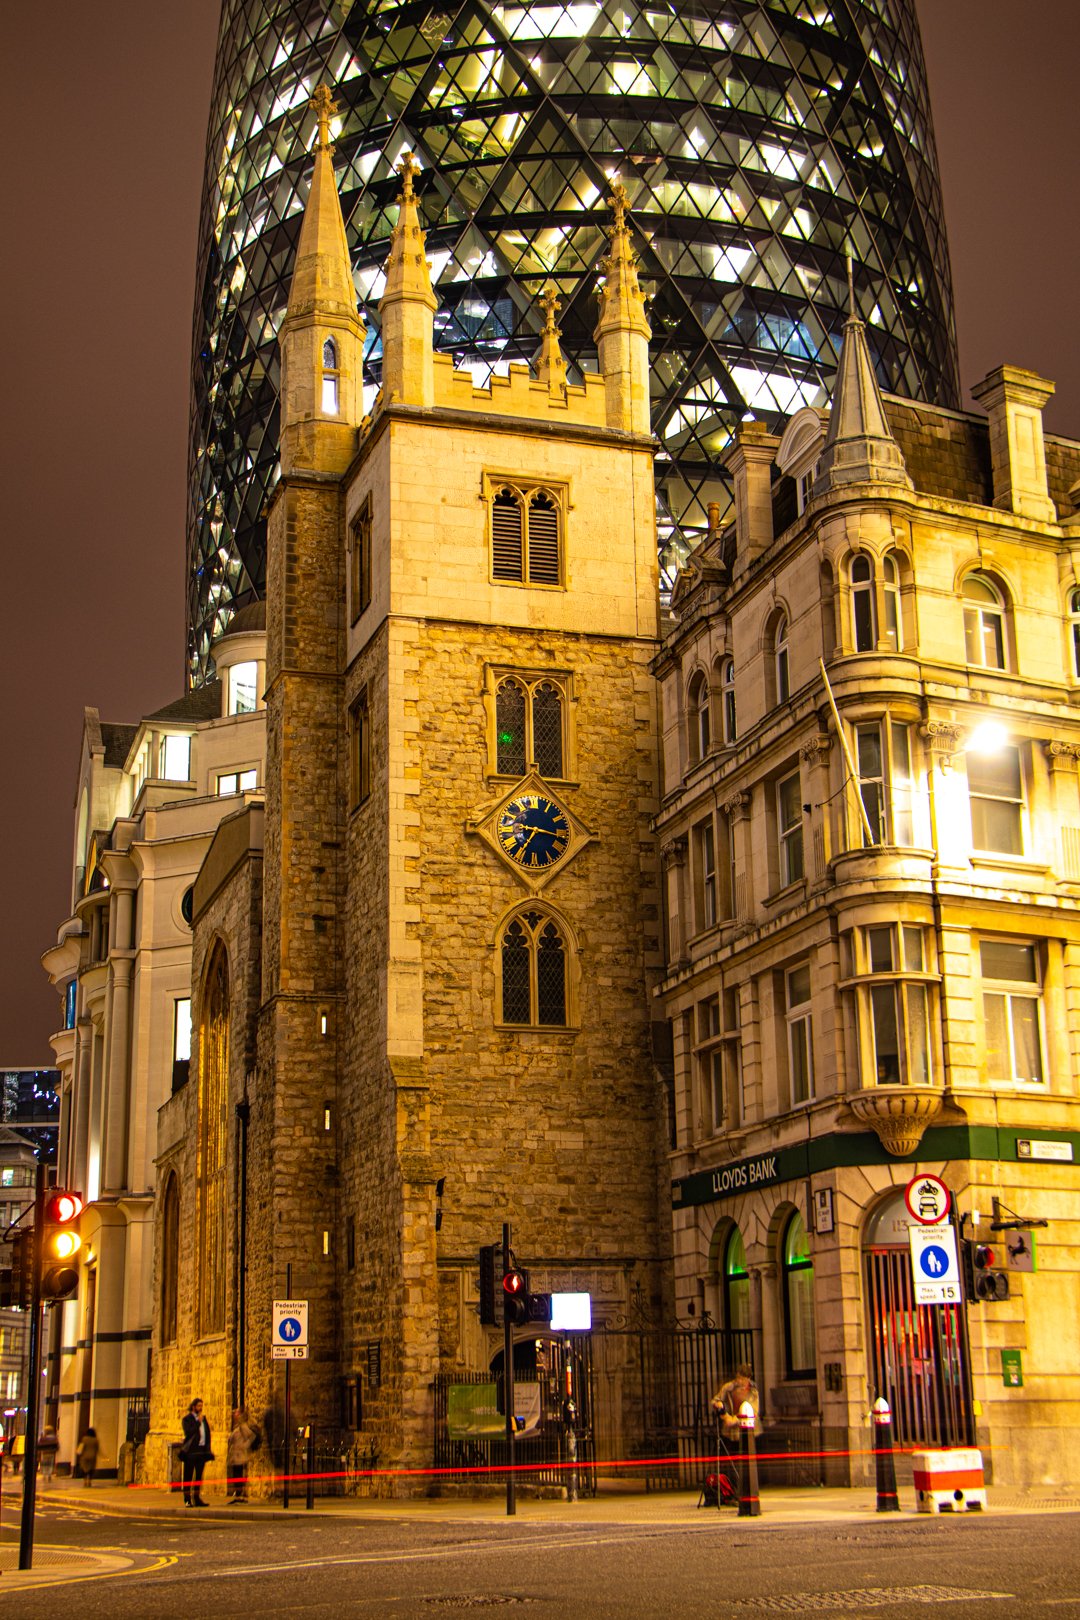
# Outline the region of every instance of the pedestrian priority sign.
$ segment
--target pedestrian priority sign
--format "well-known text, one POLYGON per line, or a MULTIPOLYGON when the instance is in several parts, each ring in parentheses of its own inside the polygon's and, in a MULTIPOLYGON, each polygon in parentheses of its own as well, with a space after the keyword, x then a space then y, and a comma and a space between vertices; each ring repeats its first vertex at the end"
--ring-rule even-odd
POLYGON ((274 1300, 272 1307, 272 1344, 274 1348, 283 1347, 290 1349, 306 1346, 308 1341, 308 1300, 274 1300))
POLYGON ((949 1223, 943 1221, 937 1225, 909 1226, 909 1238, 915 1301, 917 1305, 946 1304, 960 1304, 961 1290, 955 1231, 949 1223))

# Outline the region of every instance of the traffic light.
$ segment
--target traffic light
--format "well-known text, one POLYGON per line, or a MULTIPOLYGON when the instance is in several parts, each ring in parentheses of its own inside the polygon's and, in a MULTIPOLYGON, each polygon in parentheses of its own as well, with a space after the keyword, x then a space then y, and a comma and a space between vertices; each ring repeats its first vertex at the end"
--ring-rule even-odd
POLYGON ((77 1291, 79 1277, 76 1258, 82 1243, 74 1225, 83 1207, 82 1196, 68 1190, 53 1189, 46 1200, 43 1210, 41 1300, 46 1303, 61 1301, 72 1296, 77 1291))
POLYGON ((502 1280, 504 1320, 512 1326, 524 1326, 528 1319, 528 1279, 525 1273, 515 1268, 505 1272, 502 1280))
POLYGON ((0 1306, 7 1308, 29 1309, 32 1301, 33 1231, 31 1227, 17 1230, 11 1234, 8 1245, 10 1252, 10 1271, 4 1274, 5 1281, 0 1282, 0 1306))
POLYGON ((483 1245, 479 1251, 480 1272, 479 1281, 479 1317, 481 1324, 491 1326, 497 1325, 496 1304, 496 1283, 497 1245, 483 1245))
POLYGON ((528 1323, 550 1325, 551 1317, 551 1293, 534 1293, 528 1292, 526 1303, 526 1318, 528 1323))
POLYGON ((1005 1262, 1004 1250, 998 1251, 993 1246, 970 1239, 965 1239, 963 1245, 964 1270, 967 1295, 972 1302, 994 1302, 1007 1299, 1010 1293, 1008 1275, 1002 1268, 1005 1262))

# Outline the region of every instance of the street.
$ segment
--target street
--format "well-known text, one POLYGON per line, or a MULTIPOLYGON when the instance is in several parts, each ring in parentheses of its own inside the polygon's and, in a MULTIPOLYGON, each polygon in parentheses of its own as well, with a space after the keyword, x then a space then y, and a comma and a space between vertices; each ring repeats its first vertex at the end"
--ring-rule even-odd
MULTIPOLYGON (((1080 1540, 1075 1512, 997 1513, 938 1518, 842 1511, 830 1521, 817 1508, 810 1523, 739 1519, 731 1512, 696 1511, 688 1497, 643 1509, 632 1504, 590 1505, 588 1522, 558 1513, 564 1504, 523 1504, 519 1518, 508 1520, 472 1503, 381 1504, 360 1509, 231 1518, 228 1509, 100 1512, 78 1491, 55 1489, 38 1514, 34 1571, 45 1575, 58 1547, 127 1562, 127 1567, 79 1579, 77 1569, 47 1585, 19 1586, 34 1577, 0 1577, 4 1620, 18 1620, 76 1604, 80 1617, 137 1620, 150 1616, 197 1615, 438 1617, 468 1611, 518 1610, 536 1620, 637 1619, 673 1615, 716 1619, 774 1613, 911 1615, 944 1602, 956 1620, 1080 1613, 1080 1540)), ((4 1547, 17 1540, 17 1499, 9 1493, 2 1514, 4 1547)))

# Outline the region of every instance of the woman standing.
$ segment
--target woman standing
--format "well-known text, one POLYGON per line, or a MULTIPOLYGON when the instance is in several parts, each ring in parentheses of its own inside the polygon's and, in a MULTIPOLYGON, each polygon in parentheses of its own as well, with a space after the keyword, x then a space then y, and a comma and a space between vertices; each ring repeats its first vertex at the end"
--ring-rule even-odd
POLYGON ((82 1437, 76 1450, 76 1463, 82 1475, 85 1487, 90 1489, 98 1459, 99 1443, 95 1428, 90 1427, 82 1437))
POLYGON ((233 1412, 231 1431, 229 1435, 227 1453, 227 1479, 229 1504, 247 1500, 247 1474, 251 1455, 260 1443, 260 1436, 250 1420, 246 1408, 240 1407, 233 1412))
POLYGON ((206 1461, 213 1460, 210 1426, 204 1415, 204 1402, 197 1397, 191 1403, 182 1421, 184 1438, 180 1448, 184 1505, 200 1507, 208 1506, 201 1495, 201 1485, 206 1461))

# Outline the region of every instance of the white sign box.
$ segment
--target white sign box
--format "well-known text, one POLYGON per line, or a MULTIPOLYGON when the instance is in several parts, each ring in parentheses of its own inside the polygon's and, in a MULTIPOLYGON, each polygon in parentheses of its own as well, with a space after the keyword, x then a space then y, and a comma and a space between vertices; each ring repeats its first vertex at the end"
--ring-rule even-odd
POLYGON ((307 1345, 308 1340, 308 1300, 275 1300, 272 1304, 272 1345, 290 1348, 307 1345))
POLYGON ((909 1237, 912 1271, 916 1304, 960 1304, 961 1290, 955 1232, 950 1224, 943 1222, 938 1225, 914 1225, 909 1228, 909 1237))

